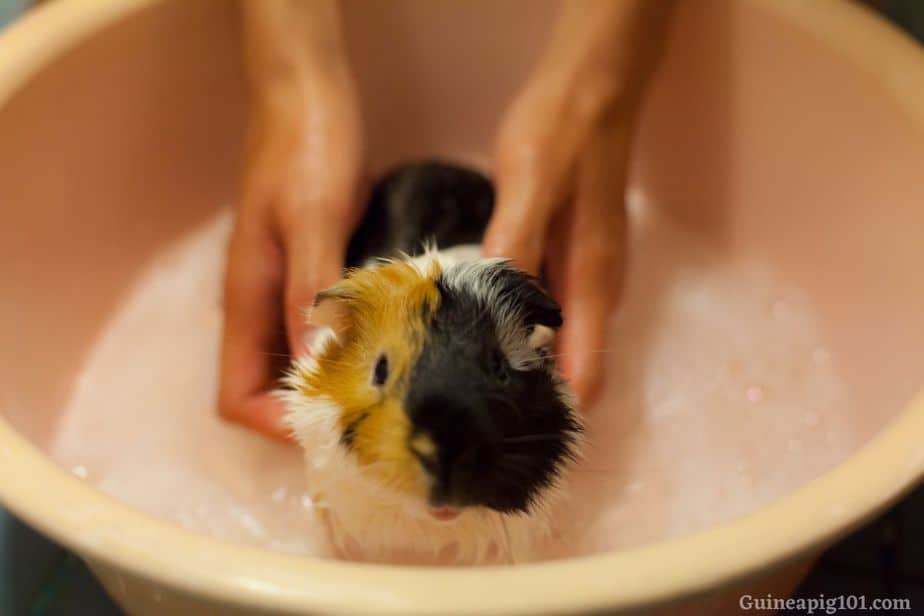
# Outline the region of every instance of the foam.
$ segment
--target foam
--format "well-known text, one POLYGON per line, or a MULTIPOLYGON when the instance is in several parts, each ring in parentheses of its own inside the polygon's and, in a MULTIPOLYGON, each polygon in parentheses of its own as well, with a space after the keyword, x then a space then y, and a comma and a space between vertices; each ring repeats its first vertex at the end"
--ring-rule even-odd
MULTIPOLYGON (((630 284, 610 338, 597 350, 608 371, 607 385, 590 417, 591 451, 577 474, 570 519, 561 521, 562 540, 549 558, 611 550, 692 532, 754 510, 800 486, 847 456, 857 446, 847 389, 838 375, 836 359, 824 344, 807 296, 785 284, 767 263, 728 263, 685 231, 637 207, 633 209, 635 230, 630 284)), ((221 324, 220 285, 230 217, 224 214, 161 255, 131 291, 98 340, 60 424, 52 452, 57 460, 113 497, 191 529, 226 539, 299 554, 325 554, 320 521, 306 493, 300 453, 219 421, 214 411, 217 357, 221 324)))

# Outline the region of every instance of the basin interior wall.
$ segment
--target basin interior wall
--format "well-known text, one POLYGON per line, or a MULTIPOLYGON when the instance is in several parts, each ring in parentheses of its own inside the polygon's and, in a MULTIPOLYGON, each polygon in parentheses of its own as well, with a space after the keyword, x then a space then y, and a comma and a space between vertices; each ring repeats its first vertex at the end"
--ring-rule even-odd
MULTIPOLYGON (((651 204, 696 229, 706 241, 732 254, 766 258, 809 293, 852 391, 863 432, 871 435, 912 396, 921 379, 920 349, 924 346, 924 277, 912 274, 924 263, 924 184, 919 179, 924 150, 919 128, 889 105, 871 77, 840 61, 815 41, 743 2, 681 3, 675 13, 665 57, 652 86, 637 132, 632 185, 651 204)), ((246 118, 235 14, 225 2, 166 2, 80 45, 35 78, 0 110, 0 257, 3 413, 36 443, 45 443, 94 337, 134 277, 159 250, 234 199, 246 118)), ((422 27, 425 3, 348 4, 350 43, 366 107, 371 175, 398 161, 433 155, 484 164, 490 160, 491 135, 504 105, 527 73, 546 30, 552 8, 518 2, 500 3, 494 20, 478 20, 488 4, 445 3, 422 27)))
MULTIPOLYGON (((650 88, 636 131, 630 193, 698 235, 721 259, 769 261, 789 281, 804 290, 820 320, 825 341, 849 387, 852 404, 843 417, 868 439, 898 413, 924 383, 924 275, 924 182, 920 182, 924 150, 922 127, 886 97, 876 76, 847 63, 813 37, 767 13, 757 3, 711 0, 677 4, 663 60, 650 88)), ((48 66, 0 107, 0 413, 39 447, 48 447, 59 414, 79 378, 84 358, 127 290, 154 256, 234 201, 243 153, 246 112, 236 17, 229 2, 186 0, 161 3, 99 33, 48 66)), ((499 4, 489 21, 491 2, 441 4, 423 25, 427 2, 349 3, 346 18, 368 126, 369 172, 373 175, 402 160, 432 156, 488 164, 492 137, 504 105, 528 72, 549 23, 552 8, 523 0, 499 4)))

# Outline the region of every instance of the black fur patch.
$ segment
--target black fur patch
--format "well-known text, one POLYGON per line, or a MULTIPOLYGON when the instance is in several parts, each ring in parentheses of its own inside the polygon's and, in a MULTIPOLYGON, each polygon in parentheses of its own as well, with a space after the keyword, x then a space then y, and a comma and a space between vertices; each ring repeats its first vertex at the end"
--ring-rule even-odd
MULTIPOLYGON (((528 511, 544 488, 553 483, 561 465, 569 457, 572 443, 580 429, 569 407, 560 399, 553 376, 543 365, 529 370, 514 370, 506 360, 498 338, 495 316, 504 309, 504 305, 486 306, 476 294, 438 283, 443 300, 431 320, 429 335, 411 375, 406 405, 415 431, 427 433, 437 446, 438 456, 431 498, 433 505, 466 506, 478 505, 509 513, 528 511)), ((526 274, 504 266, 504 273, 497 280, 504 286, 499 302, 527 308, 524 327, 540 323, 554 328, 561 324, 560 308, 526 274)))
POLYGON ((494 276, 495 283, 504 301, 520 307, 524 312, 524 317, 527 324, 531 326, 538 324, 554 328, 562 327, 563 321, 561 307, 542 287, 538 279, 512 267, 498 268, 498 273, 494 276))
MULTIPOLYGON (((422 315, 429 324, 427 339, 410 376, 405 406, 415 433, 426 433, 437 447, 437 460, 425 468, 434 478, 430 499, 433 506, 483 506, 502 512, 527 512, 556 477, 569 456, 581 426, 559 394, 551 361, 545 358, 527 370, 516 370, 509 364, 497 334, 499 315, 514 306, 527 336, 536 324, 556 328, 562 325, 561 309, 535 279, 511 267, 498 265, 492 272, 492 306, 466 286, 437 280, 442 300, 437 310, 422 315)), ((401 166, 375 185, 367 213, 348 246, 347 266, 362 266, 371 258, 420 254, 426 241, 433 241, 443 250, 462 244, 480 244, 494 208, 494 190, 490 181, 476 171, 437 162, 401 166)), ((341 438, 345 446, 350 447, 363 415, 346 428, 341 438)))
POLYGON ((490 180, 473 170, 437 162, 424 162, 398 167, 375 185, 365 217, 351 239, 347 253, 347 267, 362 266, 369 258, 398 256, 401 251, 411 255, 420 254, 424 241, 435 241, 442 250, 461 244, 479 244, 493 211, 494 190, 490 180))

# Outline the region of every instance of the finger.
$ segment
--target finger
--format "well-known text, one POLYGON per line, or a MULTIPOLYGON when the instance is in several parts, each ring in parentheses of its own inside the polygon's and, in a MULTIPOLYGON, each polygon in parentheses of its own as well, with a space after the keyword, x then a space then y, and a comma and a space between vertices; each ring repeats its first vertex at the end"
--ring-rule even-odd
POLYGON ((576 204, 572 204, 553 220, 548 241, 549 255, 548 275, 551 292, 561 303, 565 321, 559 336, 556 352, 561 370, 584 406, 588 405, 595 396, 602 378, 602 362, 606 356, 601 352, 605 347, 605 324, 609 314, 611 302, 607 296, 611 289, 610 280, 613 270, 606 268, 610 259, 601 259, 598 250, 573 243, 576 204))
POLYGON ((243 208, 246 213, 237 222, 229 247, 224 289, 224 323, 220 366, 219 411, 223 418, 258 429, 265 434, 278 438, 286 432, 281 423, 282 409, 277 405, 260 402, 266 391, 273 387, 279 361, 284 361, 284 343, 280 304, 282 289, 282 266, 281 251, 258 214, 243 208))
POLYGON ((566 378, 571 384, 578 398, 586 408, 592 403, 602 382, 606 357, 607 325, 614 301, 609 297, 595 297, 596 289, 590 293, 583 291, 577 291, 565 303, 568 319, 562 330, 560 347, 561 359, 561 368, 566 378))
POLYGON ((555 131, 548 112, 522 111, 516 105, 500 134, 495 159, 496 206, 483 241, 485 255, 512 258, 518 266, 534 274, 539 272, 544 251, 544 243, 549 221, 558 207, 568 196, 566 187, 573 169, 574 153, 578 136, 569 126, 555 131))
POLYGON ((309 116, 307 146, 301 157, 298 180, 279 205, 277 219, 278 231, 284 242, 286 255, 285 320, 289 344, 293 357, 307 352, 306 337, 311 329, 307 323, 307 312, 318 292, 332 285, 341 277, 349 235, 360 219, 360 195, 363 164, 363 144, 359 111, 354 97, 341 89, 353 87, 347 83, 331 89, 323 84, 315 84, 314 99, 309 116))
POLYGON ((566 322, 561 335, 561 366, 580 399, 588 405, 599 389, 604 371, 607 346, 607 331, 611 314, 621 294, 626 263, 627 225, 624 197, 627 160, 627 142, 620 129, 606 133, 595 139, 582 160, 578 178, 578 185, 567 233, 567 246, 563 246, 564 266, 550 272, 557 277, 555 284, 562 299, 566 322))
POLYGON ((284 402, 268 392, 258 394, 246 397, 238 404, 236 415, 234 419, 237 423, 256 431, 275 440, 291 444, 296 442, 291 430, 283 420, 286 414, 284 402))
POLYGON ((316 220, 307 220, 289 226, 286 244, 286 282, 285 299, 286 329, 291 352, 294 358, 306 352, 310 330, 307 320, 307 314, 317 293, 335 284, 342 274, 347 239, 347 232, 342 224, 326 223, 316 220))
POLYGON ((570 242, 570 253, 567 260, 567 281, 562 303, 566 317, 560 340, 561 368, 581 401, 589 405, 595 396, 601 383, 608 348, 607 333, 609 320, 617 301, 622 282, 623 262, 622 249, 625 243, 623 227, 611 226, 611 233, 604 237, 600 231, 582 237, 582 242, 570 242))

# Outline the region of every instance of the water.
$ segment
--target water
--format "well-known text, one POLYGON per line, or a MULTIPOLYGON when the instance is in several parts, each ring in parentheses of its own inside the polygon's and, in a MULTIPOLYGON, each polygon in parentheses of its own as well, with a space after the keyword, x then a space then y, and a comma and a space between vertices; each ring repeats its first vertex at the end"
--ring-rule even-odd
MULTIPOLYGON (((575 478, 568 518, 559 521, 562 541, 549 557, 613 550, 695 531, 753 510, 793 490, 847 456, 858 444, 850 423, 851 407, 834 358, 825 346, 807 298, 782 283, 766 263, 727 264, 684 231, 654 217, 638 204, 634 209, 636 238, 626 302, 614 319, 611 340, 600 342, 599 359, 607 364, 608 382, 596 407, 590 410, 590 451, 575 478)), ((122 305, 98 341, 60 425, 52 454, 71 471, 118 499, 183 526, 229 540, 305 555, 326 553, 319 522, 302 477, 300 453, 219 421, 214 413, 217 355, 221 321, 220 284, 229 219, 223 215, 160 257, 122 305)))
POLYGON ((174 520, 188 528, 237 541, 261 544, 281 551, 307 553, 318 551, 317 524, 303 485, 300 453, 294 448, 284 448, 219 420, 214 412, 219 337, 221 325, 220 293, 224 248, 230 220, 223 216, 157 261, 124 302, 95 347, 57 433, 52 453, 62 462, 112 496, 148 512, 174 520))

